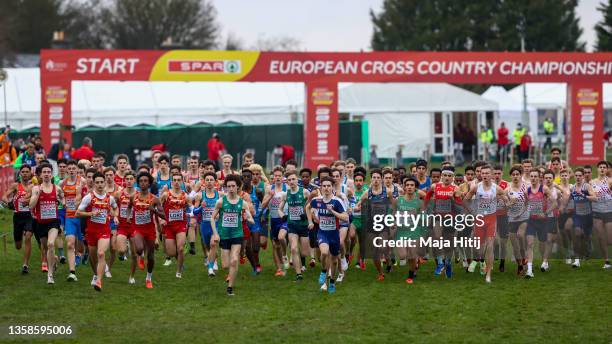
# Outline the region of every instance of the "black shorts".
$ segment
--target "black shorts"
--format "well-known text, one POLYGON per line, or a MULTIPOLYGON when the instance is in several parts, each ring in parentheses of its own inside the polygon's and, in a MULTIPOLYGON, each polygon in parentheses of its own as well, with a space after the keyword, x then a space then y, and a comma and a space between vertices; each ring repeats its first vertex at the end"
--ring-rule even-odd
POLYGON ((528 236, 536 236, 540 242, 544 242, 547 240, 547 236, 549 228, 548 222, 546 218, 530 218, 527 225, 526 234, 528 236))
POLYGON ((498 236, 503 239, 507 239, 508 238, 509 228, 508 216, 506 215, 498 215, 496 221, 496 228, 498 236))
POLYGON ((593 225, 593 218, 592 214, 582 215, 574 214, 573 217, 573 222, 574 228, 578 228, 582 230, 583 234, 588 237, 590 237, 592 233, 593 225))
POLYGON ((310 248, 314 248, 312 249, 318 248, 317 236, 318 230, 318 226, 319 225, 315 224, 313 229, 308 231, 309 242, 310 248))
POLYGON ((17 242, 22 241, 23 236, 25 232, 33 232, 33 227, 32 225, 33 219, 30 212, 14 212, 13 217, 13 229, 14 241, 17 242))
POLYGON ((524 221, 510 222, 509 221, 508 229, 509 233, 516 234, 517 234, 519 227, 523 224, 527 222, 527 220, 522 220, 524 221))
POLYGON ((565 229, 565 226, 568 220, 572 218, 572 213, 570 213, 564 212, 566 213, 562 213, 559 215, 558 222, 559 230, 561 231, 565 229))
POLYGON ((60 234, 61 230, 60 223, 59 219, 58 219, 48 223, 36 223, 36 229, 35 233, 38 237, 39 238, 44 238, 48 236, 49 229, 50 230, 56 228, 60 234))
POLYGON ((291 234, 295 234, 299 236, 300 237, 309 237, 309 233, 308 226, 306 225, 297 225, 290 223, 288 223, 288 233, 291 234))
POLYGON ((603 212, 593 212, 593 218, 596 219, 602 220, 604 223, 612 222, 612 211, 608 211, 610 212, 601 213, 603 212))
POLYGON ((548 233, 553 234, 557 234, 558 230, 558 218, 556 217, 548 217, 546 220, 547 227, 548 233))
POLYGON ((232 245, 242 245, 243 241, 243 237, 234 237, 236 238, 222 239, 221 239, 219 243, 222 250, 230 250, 232 245))

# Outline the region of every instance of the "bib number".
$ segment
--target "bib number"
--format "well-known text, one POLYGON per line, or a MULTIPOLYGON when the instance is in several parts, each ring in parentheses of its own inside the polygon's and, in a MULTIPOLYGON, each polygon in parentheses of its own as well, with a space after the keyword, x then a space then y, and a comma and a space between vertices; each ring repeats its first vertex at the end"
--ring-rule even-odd
POLYGON ((99 209, 99 213, 96 215, 92 215, 91 218, 91 222, 101 224, 106 224, 108 212, 106 209, 99 209))
POLYGON ((151 215, 149 211, 138 211, 136 212, 135 213, 135 224, 140 225, 142 225, 147 224, 151 222, 151 215))
POLYGON ((55 219, 57 218, 57 214, 56 207, 54 202, 46 202, 40 204, 40 218, 44 220, 49 219, 55 219))
POLYGON ((223 214, 222 222, 222 226, 224 227, 228 227, 237 228, 238 226, 238 213, 227 213, 227 212, 223 214))
POLYGON ((319 222, 319 226, 321 230, 336 230, 336 224, 335 217, 332 217, 326 216, 324 217, 320 217, 319 222))
POLYGON ((170 222, 177 221, 183 221, 183 210, 181 209, 169 209, 169 220, 170 222))
POLYGON ((303 207, 297 206, 290 206, 289 209, 289 219, 293 221, 297 221, 301 220, 301 216, 303 213, 303 207))

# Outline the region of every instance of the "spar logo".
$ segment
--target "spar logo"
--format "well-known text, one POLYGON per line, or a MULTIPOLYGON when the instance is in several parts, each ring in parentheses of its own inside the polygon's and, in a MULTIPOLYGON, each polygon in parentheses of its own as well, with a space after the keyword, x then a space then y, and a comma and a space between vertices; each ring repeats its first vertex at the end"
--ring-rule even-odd
POLYGON ((45 63, 45 68, 47 71, 54 72, 59 72, 64 71, 67 67, 67 63, 63 62, 57 62, 50 59, 45 63))
POLYGON ((232 74, 237 74, 241 72, 241 61, 237 60, 168 60, 168 73, 209 73, 232 74))

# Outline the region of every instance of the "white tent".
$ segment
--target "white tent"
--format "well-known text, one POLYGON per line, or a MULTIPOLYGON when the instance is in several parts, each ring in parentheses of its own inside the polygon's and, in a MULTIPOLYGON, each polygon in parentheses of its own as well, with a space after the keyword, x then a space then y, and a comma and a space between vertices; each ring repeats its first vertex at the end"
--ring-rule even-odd
POLYGON ((403 152, 404 156, 420 156, 427 146, 434 144, 434 112, 478 112, 497 111, 498 107, 497 103, 483 98, 479 95, 449 84, 433 83, 360 83, 346 86, 339 93, 339 105, 341 113, 350 113, 353 117, 361 116, 369 122, 369 143, 378 146, 377 153, 379 157, 395 157, 398 145, 402 144, 406 147, 403 152))
MULTIPOLYGON (((155 125, 208 123, 213 124, 228 122, 236 122, 244 124, 294 123, 297 119, 296 113, 303 113, 304 86, 299 83, 267 83, 143 82, 95 81, 75 81, 72 85, 72 121, 76 128, 91 125, 104 127, 119 124, 129 126, 143 123, 155 125)), ((7 69, 9 77, 6 85, 7 99, 8 123, 17 130, 40 126, 40 78, 38 69, 7 69)), ((3 98, 0 93, 0 112, 4 109, 3 98)))
MULTIPOLYGON (((566 105, 567 87, 566 83, 526 83, 527 104, 537 109, 545 109, 560 108, 565 109, 566 105)), ((603 83, 603 100, 605 109, 612 109, 612 83, 603 83)), ((511 96, 520 101, 522 98, 522 84, 508 91, 511 96)))
MULTIPOLYGON (((522 122, 523 103, 522 101, 518 101, 513 97, 502 86, 490 86, 481 96, 484 98, 496 102, 499 106, 498 112, 499 116, 499 123, 504 122, 511 134, 519 122, 522 122)), ((538 123, 537 120, 537 111, 534 107, 527 105, 527 111, 529 115, 529 128, 537 128, 538 123)))

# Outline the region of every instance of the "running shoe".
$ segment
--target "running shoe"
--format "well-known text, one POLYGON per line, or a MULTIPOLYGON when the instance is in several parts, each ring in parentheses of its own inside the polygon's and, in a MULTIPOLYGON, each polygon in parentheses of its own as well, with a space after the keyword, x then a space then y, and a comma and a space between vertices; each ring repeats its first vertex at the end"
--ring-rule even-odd
POLYGON ((485 282, 487 283, 491 283, 491 276, 487 274, 485 278, 485 282))
POLYGON ((385 275, 381 273, 381 274, 378 275, 377 278, 378 281, 384 281, 385 279, 385 275))
POLYGON ((478 264, 478 262, 476 261, 472 261, 469 265, 467 271, 468 272, 473 273, 475 270, 478 264))
POLYGON ((285 275, 284 271, 282 269, 278 269, 275 274, 276 277, 281 277, 285 275))
POLYGON ((106 265, 105 268, 105 277, 108 278, 112 278, 112 275, 109 269, 108 265, 106 265))
POLYGON ((487 266, 485 262, 481 262, 479 265, 480 274, 484 276, 485 275, 487 270, 487 266))
POLYGON ((610 262, 607 261, 607 263, 606 261, 603 267, 603 269, 610 270, 608 269, 612 269, 612 264, 611 266, 610 262))
POLYGON ((359 262, 359 268, 363 271, 365 271, 366 267, 365 261, 362 259, 360 259, 359 262))
POLYGON ((453 273, 452 272, 452 263, 450 262, 449 261, 446 265, 445 269, 445 273, 447 278, 452 278, 453 273))
POLYGON ((582 265, 580 265, 580 261, 579 259, 575 259, 572 265, 573 268, 578 268, 582 265))
POLYGON ((309 266, 312 268, 314 268, 316 264, 316 262, 315 258, 311 258, 310 261, 309 266))
POLYGON ((318 283, 319 281, 319 285, 324 285, 326 280, 326 274, 325 272, 321 272, 319 278, 318 283))
POLYGON ((328 293, 331 294, 335 293, 336 290, 335 283, 330 283, 328 289, 328 293))
POLYGON ((137 282, 136 281, 134 277, 130 277, 128 281, 128 284, 133 285, 137 282))
POLYGON ((566 258, 565 260, 565 264, 570 265, 572 264, 572 262, 571 258, 566 258))
POLYGON ((209 277, 213 277, 215 276, 215 272, 214 269, 210 268, 208 268, 208 275, 209 277))
POLYGON ((65 264, 66 262, 66 257, 64 256, 60 256, 59 260, 61 264, 65 264))
POLYGON ((145 266, 144 259, 142 256, 138 256, 137 259, 137 263, 138 267, 140 270, 144 270, 145 266))
POLYGON ((101 291, 102 289, 102 282, 101 280, 97 280, 94 286, 94 289, 97 291, 101 291))
POLYGON ((146 279, 145 284, 147 289, 152 289, 153 287, 152 280, 148 279, 146 279))
POLYGON ((295 280, 297 282, 299 282, 303 280, 303 275, 301 274, 297 274, 295 280))
POLYGON ((301 267, 301 272, 305 272, 306 271, 306 267, 304 266, 301 267))
POLYGON ((409 284, 413 284, 414 282, 415 281, 411 278, 409 277, 405 279, 405 282, 409 284))
POLYGON ((41 271, 44 272, 48 272, 48 264, 46 262, 42 262, 41 267, 41 271))
POLYGON ((215 260, 213 265, 213 269, 216 271, 218 271, 218 265, 216 260, 215 260))
POLYGON ((347 271, 349 266, 347 259, 344 257, 342 258, 341 259, 341 267, 342 271, 347 271))
POLYGON ((176 278, 181 279, 182 277, 182 273, 180 272, 176 272, 176 278))
POLYGON ((525 275, 526 278, 531 279, 529 278, 534 278, 534 275, 532 271, 527 271, 527 273, 525 275))
POLYGON ((164 263, 163 266, 169 266, 173 263, 172 262, 171 258, 166 258, 164 263))
POLYGON ((240 265, 244 265, 246 261, 246 257, 245 256, 241 256, 240 259, 240 265))
POLYGON ((82 256, 78 255, 75 258, 75 266, 79 266, 81 262, 81 257, 82 256))
POLYGON ((438 264, 434 272, 435 277, 436 276, 439 276, 442 272, 442 271, 444 268, 444 264, 438 264))
POLYGON ((542 263, 540 268, 541 272, 545 272, 549 270, 549 267, 548 262, 544 262, 542 263))
POLYGON ((327 284, 325 283, 323 283, 320 288, 321 291, 323 292, 328 290, 327 284))
POLYGON ((28 274, 29 272, 29 267, 27 265, 23 265, 22 268, 21 273, 24 274, 28 274))
POLYGON ((91 286, 95 286, 97 280, 97 276, 95 275, 94 275, 90 284, 91 286))
POLYGON ((48 278, 47 283, 50 284, 54 284, 54 278, 52 274, 48 274, 48 278))
POLYGON ((257 265, 256 268, 257 272, 260 273, 262 272, 262 268, 261 265, 257 265))
POLYGON ((286 271, 289 267, 289 260, 287 256, 283 256, 282 261, 283 259, 283 267, 286 271))
POLYGON ((339 283, 341 283, 343 280, 345 276, 344 272, 340 272, 338 275, 336 282, 337 281, 339 283))
POLYGON ((227 287, 226 290, 227 295, 229 296, 233 296, 235 295, 233 291, 233 288, 231 287, 227 287))
POLYGON ((196 255, 196 251, 195 247, 191 247, 189 250, 189 254, 192 255, 196 255))
POLYGON ((120 255, 119 258, 120 261, 124 261, 128 258, 124 255, 120 255))
POLYGON ((67 277, 67 281, 70 282, 76 282, 78 280, 76 275, 74 273, 70 273, 67 277))

